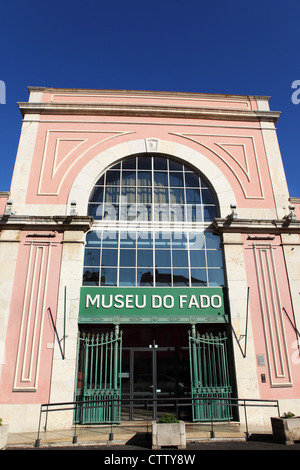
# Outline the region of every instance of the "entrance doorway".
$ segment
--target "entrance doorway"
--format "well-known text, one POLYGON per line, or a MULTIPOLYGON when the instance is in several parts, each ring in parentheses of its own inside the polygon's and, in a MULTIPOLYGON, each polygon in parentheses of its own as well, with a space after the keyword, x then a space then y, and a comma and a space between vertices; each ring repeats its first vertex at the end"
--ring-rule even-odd
POLYGON ((98 327, 94 325, 84 329, 80 336, 81 340, 79 348, 76 401, 88 404, 80 407, 83 416, 77 414, 76 421, 87 424, 103 422, 118 422, 127 420, 156 419, 167 412, 174 413, 182 420, 206 421, 211 419, 211 410, 216 420, 232 420, 231 412, 228 413, 232 388, 230 384, 230 361, 227 356, 227 338, 221 325, 203 325, 196 336, 191 325, 184 324, 172 325, 130 325, 124 324, 112 331, 112 325, 98 327), (91 413, 88 405, 91 400, 97 400, 96 413, 91 413), (217 399, 216 407, 206 407, 206 403, 209 398, 217 399))
POLYGON ((123 416, 130 420, 150 418, 156 418, 167 412, 175 413, 175 398, 190 396, 190 377, 188 343, 188 333, 189 325, 148 325, 141 327, 137 325, 131 326, 126 325, 123 331, 122 385, 121 390, 122 398, 126 400, 126 405, 123 409, 123 416))
POLYGON ((155 419, 168 411, 175 413, 176 402, 175 398, 189 396, 190 392, 190 378, 188 369, 189 365, 187 348, 179 347, 160 347, 154 343, 148 347, 123 349, 122 388, 122 398, 126 400, 126 405, 123 409, 124 415, 127 411, 129 420, 151 418, 155 419))

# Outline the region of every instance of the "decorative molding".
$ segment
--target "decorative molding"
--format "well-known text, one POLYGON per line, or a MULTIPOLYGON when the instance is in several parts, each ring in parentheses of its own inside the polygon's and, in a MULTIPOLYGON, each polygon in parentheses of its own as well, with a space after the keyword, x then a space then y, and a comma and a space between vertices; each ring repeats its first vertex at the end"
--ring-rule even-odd
POLYGON ((52 246, 52 242, 38 243, 31 242, 29 251, 26 280, 25 289, 23 300, 23 307, 21 315, 21 324, 19 336, 13 391, 36 391, 38 386, 39 372, 40 370, 41 348, 44 330, 44 323, 46 312, 46 299, 48 288, 49 270, 52 246))
POLYGON ((269 236, 274 233, 279 234, 283 233, 300 234, 300 221, 292 221, 289 226, 285 225, 285 219, 246 219, 238 218, 233 220, 228 218, 216 218, 212 223, 213 227, 220 233, 244 233, 248 234, 253 233, 258 234, 262 233, 266 236, 269 236))
POLYGON ((245 199, 265 199, 259 163, 255 144, 255 140, 253 136, 216 134, 192 133, 172 133, 171 134, 191 141, 203 147, 223 162, 231 171, 238 182, 244 195, 245 199), (224 147, 230 147, 242 147, 243 151, 244 166, 233 153, 224 147), (246 177, 248 185, 252 187, 255 180, 259 186, 260 194, 250 195, 247 193, 246 184, 242 180, 246 177), (255 170, 250 171, 251 159, 255 165, 255 170), (223 151, 223 156, 219 149, 217 152, 213 147, 214 145, 223 151), (214 139, 210 142, 206 142, 209 138, 214 139), (225 138, 227 138, 228 142, 224 142, 225 138))
POLYGON ((292 381, 284 322, 276 267, 273 252, 275 248, 270 244, 255 244, 254 242, 253 247, 260 304, 261 315, 263 326, 263 330, 266 348, 267 361, 270 379, 270 385, 273 387, 279 387, 292 386, 292 381))
POLYGON ((265 121, 275 123, 280 116, 281 112, 267 111, 253 111, 237 109, 193 107, 166 105, 147 105, 143 103, 139 105, 129 104, 120 104, 108 103, 104 104, 70 103, 29 103, 23 102, 18 104, 20 110, 23 116, 30 114, 53 115, 91 115, 130 116, 169 117, 202 119, 233 120, 254 122, 265 121))
MULTIPOLYGON (((0 230, 47 230, 48 232, 52 230, 79 230, 86 231, 90 229, 93 224, 94 219, 90 216, 64 216, 60 215, 56 216, 31 216, 13 215, 0 218, 0 230)), ((0 239, 0 241, 14 241, 19 242, 19 240, 0 239)), ((37 235, 38 236, 43 237, 42 233, 37 235)))
POLYGON ((93 155, 92 151, 105 142, 112 139, 122 136, 135 133, 135 131, 90 130, 76 129, 77 130, 53 129, 47 129, 45 139, 44 148, 42 153, 39 177, 37 185, 37 196, 56 196, 58 195, 65 180, 76 165, 85 158, 90 151, 92 159, 93 155), (79 142, 63 156, 59 159, 58 157, 59 147, 62 141, 70 141, 79 142), (91 142, 91 135, 94 135, 96 142, 91 142), (65 134, 63 138, 57 136, 62 133, 65 134), (50 165, 51 171, 45 169, 50 165), (48 188, 54 188, 51 190, 48 188))

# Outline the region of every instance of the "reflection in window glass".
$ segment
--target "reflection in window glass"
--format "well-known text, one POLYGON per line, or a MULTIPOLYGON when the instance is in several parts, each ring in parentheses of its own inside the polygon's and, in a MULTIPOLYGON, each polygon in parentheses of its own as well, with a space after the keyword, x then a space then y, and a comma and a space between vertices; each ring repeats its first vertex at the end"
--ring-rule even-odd
POLYGON ((106 219, 119 220, 133 220, 131 208, 125 206, 119 207, 119 204, 137 204, 135 203, 162 205, 191 204, 191 212, 171 210, 172 214, 170 219, 170 208, 166 208, 165 215, 161 210, 157 211, 152 207, 147 208, 147 217, 143 215, 143 220, 171 220, 191 221, 200 222, 213 220, 218 214, 217 201, 214 192, 205 180, 188 166, 179 161, 163 156, 142 154, 132 158, 126 159, 110 168, 98 180, 91 193, 89 201, 88 214, 93 216, 97 220, 102 220, 103 212, 95 210, 95 204, 105 203, 110 204, 116 204, 115 210, 111 213, 107 208, 106 219), (194 205, 205 205, 205 212, 195 211, 194 205), (142 192, 141 188, 147 188, 150 190, 142 192))
POLYGON ((196 173, 192 173, 186 172, 185 175, 185 185, 186 187, 195 188, 199 189, 199 177, 196 173))
POLYGON ((102 267, 101 270, 101 276, 100 285, 103 286, 117 286, 117 269, 115 268, 108 268, 102 267))
POLYGON ((199 268, 195 269, 191 269, 191 285, 195 287, 196 286, 201 287, 205 287, 208 285, 207 280, 207 273, 206 269, 202 269, 199 268))
POLYGON ((155 285, 158 286, 162 287, 163 286, 168 286, 168 287, 172 286, 172 273, 171 269, 155 269, 155 285))
POLYGON ((83 271, 83 285, 86 286, 99 286, 99 268, 89 268, 85 267, 83 271))
POLYGON ((173 250, 172 253, 172 259, 173 267, 183 267, 188 266, 188 254, 187 250, 173 250))
POLYGON ((159 286, 224 286, 223 257, 218 236, 209 231, 204 232, 186 232, 178 231, 174 232, 122 231, 117 237, 115 232, 97 232, 97 236, 93 232, 87 233, 87 241, 84 258, 84 266, 83 285, 97 285, 159 286), (99 269, 101 276, 99 281, 99 269), (113 236, 111 241, 109 235, 113 236))
POLYGON ((132 287, 136 285, 135 274, 135 269, 131 268, 120 268, 119 275, 119 286, 130 286, 132 287))
POLYGON ((208 272, 209 286, 217 286, 224 285, 224 276, 223 269, 208 269, 208 272))
POLYGON ((131 249, 121 249, 120 252, 120 267, 131 267, 136 266, 136 251, 131 249))
POLYGON ((171 265, 171 254, 170 250, 163 249, 159 249, 155 251, 155 267, 170 267, 171 265))
POLYGON ((118 262, 118 251, 115 249, 104 249, 103 247, 101 255, 101 265, 104 266, 117 266, 118 262))
POLYGON ((173 269, 173 285, 176 286, 185 286, 185 287, 189 286, 189 273, 188 269, 185 269, 182 268, 178 269, 173 269))
POLYGON ((193 250, 190 255, 190 259, 191 267, 205 267, 206 265, 206 263, 205 250, 193 250))
POLYGON ((151 250, 138 250, 137 253, 137 266, 144 267, 153 267, 153 251, 151 250))
POLYGON ((154 284, 153 273, 153 269, 146 268, 144 269, 138 268, 137 271, 137 285, 140 286, 153 286, 154 284))
POLYGON ((88 214, 94 217, 97 226, 111 227, 110 230, 92 230, 87 233, 84 256, 83 285, 92 286, 104 286, 187 287, 224 286, 223 259, 219 235, 213 233, 209 228, 213 219, 219 216, 218 204, 213 190, 205 179, 185 163, 160 154, 141 154, 125 159, 109 168, 98 180, 90 195, 88 214), (126 229, 125 221, 131 230, 126 229))
POLYGON ((100 250, 98 249, 87 249, 85 250, 84 261, 84 265, 87 266, 100 266, 100 250))

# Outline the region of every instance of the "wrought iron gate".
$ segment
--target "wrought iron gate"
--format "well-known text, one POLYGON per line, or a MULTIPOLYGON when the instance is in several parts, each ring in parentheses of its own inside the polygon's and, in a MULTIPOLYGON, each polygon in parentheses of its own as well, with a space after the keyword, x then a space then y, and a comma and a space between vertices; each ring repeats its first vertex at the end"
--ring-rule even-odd
POLYGON ((82 424, 115 423, 119 423, 121 410, 120 402, 121 394, 121 368, 122 346, 122 335, 117 326, 115 330, 109 333, 92 335, 83 333, 79 338, 78 351, 78 359, 77 382, 76 401, 78 404, 75 415, 75 422, 82 424))
POLYGON ((227 337, 225 332, 216 336, 209 334, 201 335, 194 330, 189 335, 190 370, 191 378, 191 391, 193 403, 193 421, 209 421, 212 419, 215 421, 227 421, 232 419, 232 408, 230 405, 230 398, 232 395, 232 388, 230 384, 228 363, 227 350, 227 337))

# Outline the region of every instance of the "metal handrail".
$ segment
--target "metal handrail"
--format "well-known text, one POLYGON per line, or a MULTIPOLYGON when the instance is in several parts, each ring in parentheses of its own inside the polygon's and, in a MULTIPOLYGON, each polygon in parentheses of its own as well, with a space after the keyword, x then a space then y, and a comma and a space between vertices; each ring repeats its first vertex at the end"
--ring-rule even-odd
MULTIPOLYGON (((67 402, 49 403, 41 404, 38 428, 37 437, 35 443, 35 447, 40 447, 40 431, 42 414, 51 412, 72 410, 77 411, 84 407, 85 408, 96 408, 101 402, 101 406, 120 406, 121 405, 128 402, 129 406, 135 403, 146 403, 146 407, 147 411, 152 407, 156 404, 158 407, 160 401, 164 401, 164 406, 175 406, 177 416, 180 407, 187 406, 194 406, 197 399, 186 398, 182 397, 164 398, 104 398, 100 400, 90 400, 87 402, 67 402), (166 405, 166 401, 171 403, 166 405), (102 403, 107 401, 107 405, 102 403)), ((245 431, 246 441, 249 437, 249 433, 247 415, 247 408, 252 407, 271 407, 276 408, 280 417, 279 400, 252 399, 232 398, 223 401, 220 403, 215 402, 221 398, 210 397, 212 398, 201 398, 201 404, 211 406, 227 406, 242 407, 244 408, 246 432, 245 431)), ((215 438, 214 429, 214 423, 213 414, 211 411, 211 424, 210 437, 215 438)), ((72 441, 73 445, 77 443, 77 424, 75 421, 74 426, 74 435, 72 441)), ((109 440, 113 440, 113 435, 112 428, 115 423, 102 423, 111 426, 111 431, 109 435, 109 440)), ((147 433, 148 431, 148 422, 149 418, 147 412, 147 433)), ((47 424, 47 416, 46 420, 45 431, 47 424)), ((198 423, 194 422, 195 426, 198 423)))

